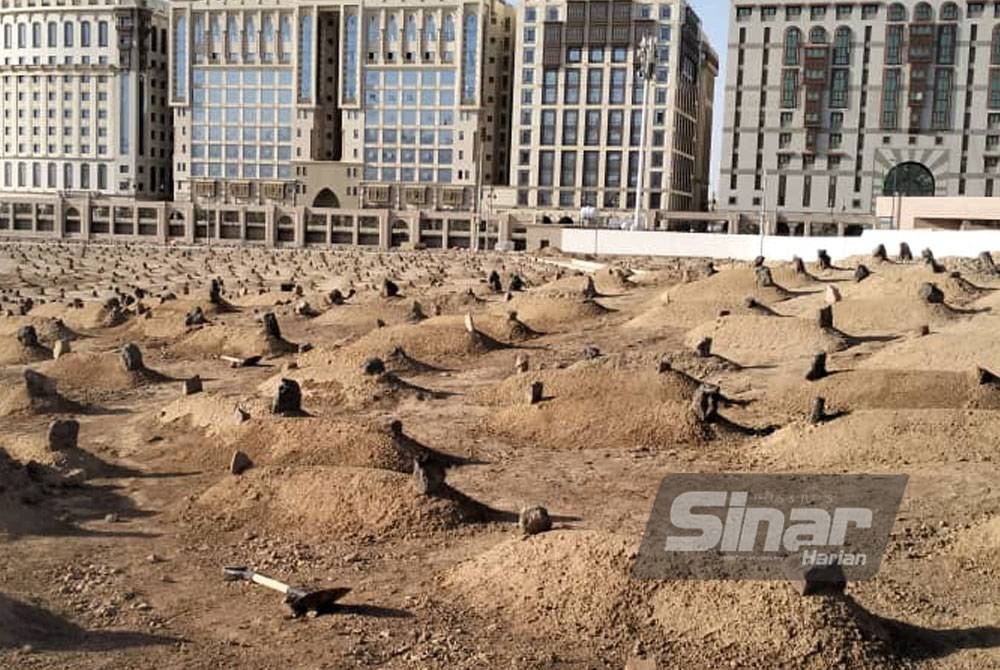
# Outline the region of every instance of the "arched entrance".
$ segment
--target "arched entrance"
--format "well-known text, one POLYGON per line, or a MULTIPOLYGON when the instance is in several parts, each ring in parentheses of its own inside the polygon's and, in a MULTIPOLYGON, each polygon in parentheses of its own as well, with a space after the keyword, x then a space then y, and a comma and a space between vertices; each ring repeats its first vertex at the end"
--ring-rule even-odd
POLYGON ((313 205, 314 208, 339 208, 340 206, 339 200, 335 193, 330 188, 324 188, 319 192, 314 200, 313 205))
POLYGON ((409 242, 410 240, 409 225, 405 220, 398 219, 392 223, 390 231, 390 247, 399 247, 409 242))
POLYGON ((913 162, 904 162, 893 167, 886 176, 883 185, 883 196, 930 197, 935 196, 935 178, 929 169, 921 163, 913 162))

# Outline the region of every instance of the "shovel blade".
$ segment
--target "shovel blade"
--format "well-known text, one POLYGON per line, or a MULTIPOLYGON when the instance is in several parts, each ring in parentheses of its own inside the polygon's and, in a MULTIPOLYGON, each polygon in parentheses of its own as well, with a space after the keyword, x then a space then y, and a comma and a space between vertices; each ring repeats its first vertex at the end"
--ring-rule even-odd
POLYGON ((290 593, 285 602, 290 608, 295 617, 300 617, 312 612, 318 615, 331 613, 335 610, 337 602, 352 590, 343 586, 338 588, 317 590, 300 595, 290 593))

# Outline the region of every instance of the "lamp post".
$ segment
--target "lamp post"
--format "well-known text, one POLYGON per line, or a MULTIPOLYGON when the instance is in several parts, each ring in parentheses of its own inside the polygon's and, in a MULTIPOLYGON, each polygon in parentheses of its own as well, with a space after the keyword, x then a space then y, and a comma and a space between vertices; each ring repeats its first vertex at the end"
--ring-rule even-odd
POLYGON ((639 229, 645 179, 644 170, 648 150, 646 138, 648 121, 647 117, 650 100, 650 84, 655 73, 656 61, 656 44, 654 38, 648 34, 643 36, 635 54, 635 71, 642 84, 642 105, 639 155, 637 170, 635 207, 633 229, 639 229))

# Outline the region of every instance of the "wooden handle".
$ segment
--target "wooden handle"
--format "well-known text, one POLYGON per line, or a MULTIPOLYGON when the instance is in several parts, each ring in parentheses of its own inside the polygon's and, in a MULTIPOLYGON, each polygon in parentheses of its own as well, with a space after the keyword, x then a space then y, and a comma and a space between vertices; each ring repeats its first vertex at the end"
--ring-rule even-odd
POLYGON ((290 589, 288 585, 276 580, 254 572, 251 577, 252 582, 279 592, 286 595, 290 589))

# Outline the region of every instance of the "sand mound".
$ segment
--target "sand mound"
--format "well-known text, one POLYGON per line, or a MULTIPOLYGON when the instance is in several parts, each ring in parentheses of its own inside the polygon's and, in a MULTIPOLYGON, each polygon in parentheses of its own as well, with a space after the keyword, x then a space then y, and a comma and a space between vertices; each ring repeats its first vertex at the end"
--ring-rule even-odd
POLYGON ((399 346, 412 357, 433 364, 453 362, 455 358, 478 356, 505 346, 489 337, 472 337, 464 328, 463 317, 455 315, 430 318, 417 324, 408 324, 375 329, 336 353, 336 364, 351 370, 359 370, 367 359, 377 357, 385 361, 399 346))
POLYGON ((654 618, 664 635, 677 645, 672 660, 680 667, 790 667, 821 670, 832 667, 873 668, 903 667, 889 641, 891 636, 883 622, 866 611, 850 598, 800 597, 788 584, 780 582, 747 582, 675 581, 659 589, 653 598, 654 618))
POLYGON ((153 370, 127 371, 121 366, 119 353, 74 353, 47 364, 42 371, 57 380, 59 387, 86 393, 129 390, 151 384, 167 381, 166 377, 153 370))
POLYGON ((565 298, 537 296, 533 294, 519 296, 497 307, 495 311, 505 314, 509 311, 516 311, 520 320, 528 324, 533 328, 542 332, 557 331, 580 327, 580 323, 602 318, 613 312, 595 300, 585 300, 582 296, 565 298))
POLYGON ((240 427, 229 440, 232 446, 248 453, 255 462, 279 465, 310 466, 343 466, 372 468, 407 473, 413 470, 413 458, 398 446, 389 431, 354 423, 309 417, 292 419, 271 419, 264 421, 252 421, 240 427))
POLYGON ((946 371, 967 372, 978 366, 993 370, 1000 370, 1000 341, 995 335, 1000 319, 994 315, 982 315, 938 329, 933 329, 930 335, 923 337, 913 337, 894 343, 859 364, 861 368, 872 369, 942 370, 946 371))
POLYGON ((663 292, 657 302, 628 322, 630 328, 656 328, 671 327, 689 329, 716 318, 724 311, 734 316, 752 316, 756 314, 745 305, 746 298, 751 297, 760 304, 773 307, 775 311, 784 314, 788 309, 783 303, 799 296, 808 297, 815 293, 822 297, 822 286, 805 279, 798 280, 802 290, 791 290, 781 285, 775 276, 776 287, 764 287, 758 286, 754 272, 751 268, 742 267, 723 271, 700 280, 676 285, 663 292))
POLYGON ((525 445, 565 449, 650 447, 658 450, 672 445, 698 443, 703 437, 702 428, 695 422, 689 410, 692 387, 691 382, 680 375, 660 375, 653 371, 615 370, 599 362, 583 362, 562 370, 547 370, 512 376, 501 383, 476 395, 475 400, 481 404, 497 407, 486 419, 485 430, 525 445), (543 382, 545 399, 539 404, 529 405, 526 397, 533 381, 543 382), (610 412, 606 396, 594 392, 602 387, 620 402, 610 412))
POLYGON ((228 529, 247 527, 263 529, 290 536, 314 538, 320 535, 341 537, 362 535, 383 538, 387 536, 412 536, 455 527, 476 517, 476 511, 452 499, 423 496, 416 492, 410 476, 390 471, 340 467, 281 468, 263 467, 253 469, 241 476, 227 476, 198 497, 189 513, 206 521, 210 519, 228 529))
POLYGON ((32 317, 45 317, 61 319, 67 326, 75 331, 87 331, 118 326, 127 321, 130 312, 119 309, 112 309, 100 302, 94 301, 88 301, 80 308, 74 308, 58 303, 48 303, 32 310, 32 317))
MULTIPOLYGON (((18 535, 37 531, 51 524, 51 515, 34 506, 43 496, 41 485, 31 476, 27 467, 10 456, 4 448, 0 446, 0 534, 18 535)), ((3 632, 7 627, 8 621, 4 619, 4 612, 0 607, 0 647, 4 642, 3 632)))
POLYGON ((214 357, 225 355, 237 357, 264 356, 275 356, 291 352, 296 348, 286 341, 269 338, 260 327, 245 327, 225 325, 209 325, 195 330, 176 344, 170 347, 172 353, 179 356, 207 356, 214 357))
POLYGON ((5 365, 23 365, 35 362, 50 360, 52 357, 52 350, 40 345, 30 346, 25 346, 12 337, 7 337, 0 340, 0 364, 5 365))
POLYGON ((797 318, 786 318, 745 314, 732 314, 702 324, 690 330, 685 337, 685 343, 693 348, 705 337, 712 337, 712 352, 745 366, 775 364, 795 358, 810 357, 818 351, 832 353, 848 347, 848 339, 838 333, 824 330, 813 322, 797 318))
POLYGON ((19 328, 26 325, 34 326, 40 342, 51 344, 61 339, 73 341, 80 339, 82 336, 67 326, 61 319, 52 317, 39 317, 31 315, 27 317, 18 317, 0 320, 0 336, 14 336, 19 328))
POLYGON ((798 423, 787 426, 762 441, 753 453, 780 467, 808 470, 849 468, 860 471, 870 467, 884 467, 914 464, 951 463, 962 461, 985 462, 996 459, 1000 453, 1000 426, 993 411, 939 409, 858 411, 817 426, 798 423))
POLYGON ((908 296, 891 299, 884 297, 865 299, 849 299, 834 306, 834 324, 840 330, 853 336, 880 335, 895 335, 916 331, 920 326, 927 325, 934 327, 948 325, 969 315, 947 305, 930 305, 914 296, 908 296))
MULTIPOLYGON (((1000 390, 988 385, 980 386, 975 382, 971 373, 927 371, 873 370, 850 370, 838 372, 815 382, 805 382, 802 377, 785 379, 775 384, 762 401, 762 405, 795 414, 809 412, 816 396, 825 397, 831 410, 917 409, 949 409, 970 407, 988 409, 1000 409, 1000 390)), ((836 364, 828 364, 829 369, 837 370, 836 364)), ((808 366, 803 366, 804 374, 808 366)))
POLYGON ((633 552, 624 538, 606 533, 591 531, 552 531, 523 540, 519 538, 507 539, 485 552, 456 566, 445 575, 444 585, 478 611, 488 616, 501 617, 513 625, 537 632, 559 630, 561 635, 582 635, 607 632, 630 619, 629 605, 643 602, 645 598, 630 598, 644 589, 643 585, 632 582, 629 574, 633 552))
POLYGON ((12 416, 22 414, 43 414, 72 413, 79 412, 83 409, 81 405, 64 397, 58 393, 51 395, 39 397, 31 397, 28 392, 22 375, 18 374, 0 378, 0 416, 12 416))
POLYGON ((161 409, 158 419, 163 425, 178 422, 185 422, 189 426, 211 436, 229 435, 240 425, 236 418, 236 407, 242 407, 253 417, 271 416, 269 401, 263 398, 228 396, 208 392, 178 397, 161 409))
POLYGON ((385 299, 351 302, 347 304, 331 307, 313 320, 314 325, 334 328, 347 334, 361 335, 377 328, 377 320, 389 326, 419 322, 415 315, 417 310, 427 316, 431 316, 433 312, 422 302, 400 298, 398 299, 385 299), (420 307, 414 307, 415 301, 420 307))

